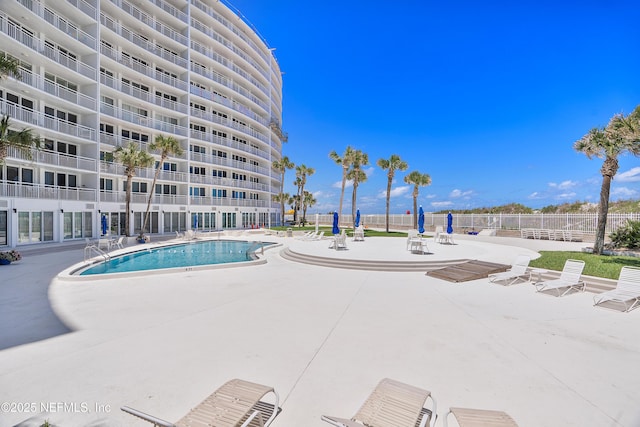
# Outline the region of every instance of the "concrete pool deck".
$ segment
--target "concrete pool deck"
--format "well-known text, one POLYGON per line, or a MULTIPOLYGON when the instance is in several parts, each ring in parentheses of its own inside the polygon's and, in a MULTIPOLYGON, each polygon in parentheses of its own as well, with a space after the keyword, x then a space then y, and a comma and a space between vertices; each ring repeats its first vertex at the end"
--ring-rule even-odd
MULTIPOLYGON (((82 248, 26 254, 20 263, 0 268, 0 401, 13 403, 12 410, 0 412, 0 427, 12 426, 33 417, 31 426, 46 420, 62 426, 139 426, 150 425, 120 411, 124 404, 173 422, 224 382, 235 377, 274 386, 280 395, 281 412, 273 427, 317 427, 329 425, 319 420, 322 414, 351 417, 381 378, 389 377, 432 391, 441 417, 452 406, 505 410, 521 426, 638 426, 640 422, 640 375, 636 373, 640 352, 640 311, 621 313, 592 307, 592 293, 581 293, 559 298, 538 294, 528 283, 507 287, 491 284, 485 279, 456 284, 427 276, 422 272, 387 272, 329 268, 283 260, 278 249, 265 251, 266 264, 249 267, 173 273, 133 278, 112 278, 86 283, 53 279, 58 272, 82 259, 82 248), (35 404, 35 413, 26 412, 25 403, 35 404)), ((455 235, 457 245, 428 244, 434 255, 414 255, 406 251, 406 238, 367 238, 364 243, 347 240, 349 251, 328 250, 329 241, 308 242, 290 238, 264 237, 297 251, 318 255, 363 259, 470 258, 508 264, 519 254, 545 250, 577 250, 589 244, 537 241, 512 238, 455 235)), ((262 236, 237 236, 255 241, 262 236)))

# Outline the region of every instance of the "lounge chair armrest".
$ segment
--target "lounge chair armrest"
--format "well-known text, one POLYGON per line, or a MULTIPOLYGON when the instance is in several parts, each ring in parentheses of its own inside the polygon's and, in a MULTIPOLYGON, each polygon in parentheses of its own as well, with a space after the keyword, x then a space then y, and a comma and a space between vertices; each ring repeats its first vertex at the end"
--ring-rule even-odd
POLYGON ((324 415, 320 417, 324 421, 337 427, 363 427, 363 424, 358 423, 349 419, 340 418, 331 416, 326 416, 324 415))
POLYGON ((173 423, 163 420, 134 409, 127 406, 122 406, 121 410, 149 422, 154 424, 154 426, 163 427, 176 427, 173 423))

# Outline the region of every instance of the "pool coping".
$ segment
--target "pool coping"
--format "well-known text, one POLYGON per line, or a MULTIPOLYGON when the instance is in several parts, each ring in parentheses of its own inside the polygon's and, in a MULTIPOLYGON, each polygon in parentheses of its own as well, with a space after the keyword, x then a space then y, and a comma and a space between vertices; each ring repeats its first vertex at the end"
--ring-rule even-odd
POLYGON ((245 267, 264 264, 267 262, 264 256, 260 257, 259 255, 264 255, 264 250, 274 249, 282 246, 282 243, 268 240, 226 239, 213 238, 205 239, 200 238, 188 241, 182 240, 171 240, 160 242, 148 243, 124 248, 109 252, 108 253, 112 258, 149 250, 153 248, 159 248, 201 241, 241 241, 250 242, 271 243, 265 249, 263 245, 261 251, 256 250, 251 253, 256 259, 246 261, 232 262, 217 264, 164 268, 126 272, 84 275, 74 274, 79 271, 98 264, 105 261, 104 257, 99 255, 78 263, 72 265, 58 273, 55 279, 71 282, 79 282, 104 280, 106 276, 116 278, 138 277, 152 275, 158 275, 183 272, 245 267))

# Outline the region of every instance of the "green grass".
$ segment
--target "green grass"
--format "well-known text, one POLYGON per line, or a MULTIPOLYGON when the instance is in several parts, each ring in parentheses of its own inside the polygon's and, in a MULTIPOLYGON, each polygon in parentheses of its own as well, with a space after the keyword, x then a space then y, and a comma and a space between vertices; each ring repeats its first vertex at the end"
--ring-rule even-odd
POLYGON ((584 275, 599 277, 617 280, 619 276, 620 271, 623 266, 631 266, 640 267, 640 258, 625 256, 610 256, 604 255, 600 256, 582 252, 570 252, 540 251, 541 257, 530 262, 530 267, 561 271, 567 259, 581 260, 585 261, 584 275))

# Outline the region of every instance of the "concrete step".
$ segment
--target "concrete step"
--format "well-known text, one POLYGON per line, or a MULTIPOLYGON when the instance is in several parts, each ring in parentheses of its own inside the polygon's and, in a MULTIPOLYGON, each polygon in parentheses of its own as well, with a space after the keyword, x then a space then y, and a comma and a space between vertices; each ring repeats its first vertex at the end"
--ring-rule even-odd
POLYGON ((376 271, 403 272, 425 272, 470 261, 467 259, 459 259, 435 261, 396 261, 374 260, 343 259, 310 255, 293 251, 289 248, 285 248, 279 253, 283 258, 291 261, 334 268, 339 268, 376 271))

